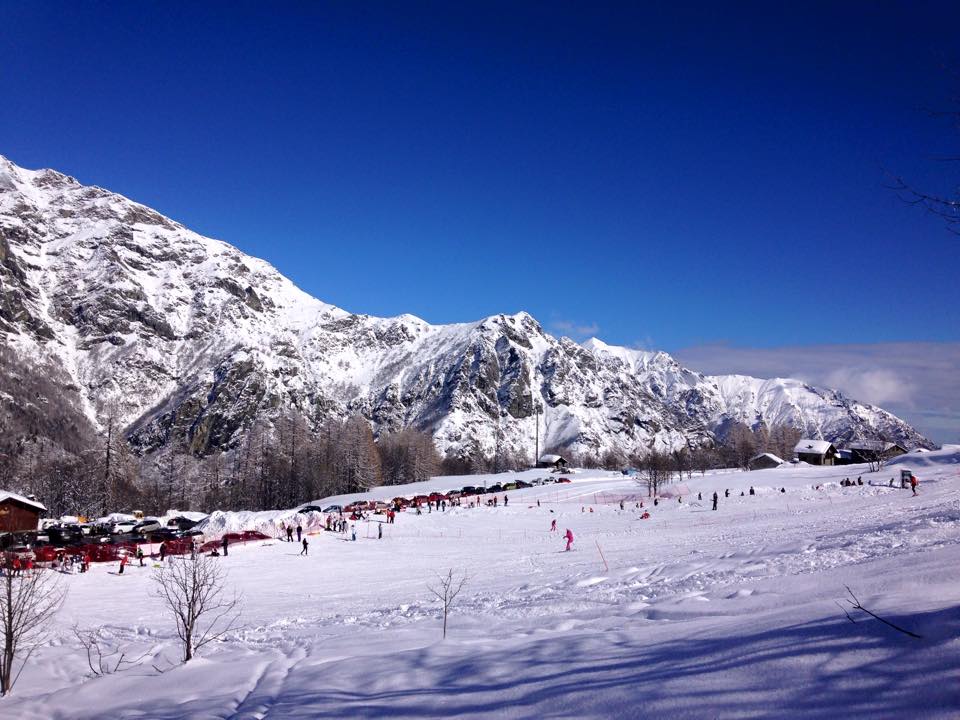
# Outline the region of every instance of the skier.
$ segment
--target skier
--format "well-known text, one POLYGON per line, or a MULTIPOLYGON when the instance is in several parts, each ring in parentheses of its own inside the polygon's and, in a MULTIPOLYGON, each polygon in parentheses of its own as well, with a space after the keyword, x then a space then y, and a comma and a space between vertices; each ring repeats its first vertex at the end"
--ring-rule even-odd
POLYGON ((725 489, 725 498, 729 498, 729 489, 725 489))
POLYGON ((166 553, 166 547, 165 543, 161 542, 159 547, 159 551, 160 563, 164 562, 165 557, 166 553))
POLYGON ((913 496, 916 496, 917 494, 918 479, 913 475, 911 473, 910 485, 912 490, 913 496))
POLYGON ((350 527, 351 531, 351 541, 356 541, 356 529, 355 525, 351 525, 350 527))
POLYGON ((291 526, 287 526, 286 530, 287 536, 287 541, 289 542, 293 542, 293 534, 294 528, 293 530, 292 524, 291 526))
POLYGON ((553 519, 551 523, 550 530, 550 532, 554 532, 557 530, 557 526, 556 528, 557 523, 556 519, 553 519))
POLYGON ((382 537, 382 523, 378 523, 378 540, 383 538, 382 537))
POLYGON ((541 505, 539 498, 537 501, 537 507, 539 508, 541 505))
POLYGON ((301 542, 302 546, 302 551, 301 549, 300 555, 308 555, 308 542, 306 538, 302 538, 301 542))
POLYGON ((119 574, 123 574, 125 566, 127 562, 127 556, 124 552, 120 557, 119 574))
POLYGON ((299 543, 302 539, 302 527, 300 523, 298 522, 296 529, 297 536, 297 540, 299 543))
POLYGON ((144 565, 144 554, 141 546, 137 546, 136 556, 139 561, 140 566, 143 567, 144 565))
POLYGON ((506 507, 508 504, 508 497, 505 493, 504 500, 504 506, 506 507))
POLYGON ((228 556, 228 546, 229 542, 226 534, 224 534, 221 540, 221 543, 224 557, 228 556))
POLYGON ((621 511, 624 510, 624 501, 621 499, 619 503, 619 506, 621 511))
POLYGON ((755 495, 755 491, 752 485, 749 490, 749 494, 750 496, 754 496, 755 495))
POLYGON ((658 506, 659 502, 658 498, 655 497, 654 500, 654 505, 657 506, 658 506))
POLYGON ((701 501, 702 499, 702 493, 700 492, 698 492, 698 501, 701 501))
POLYGON ((571 530, 568 528, 564 536, 566 540, 566 551, 570 551, 572 545, 574 540, 574 536, 571 530))
POLYGON ((717 492, 713 492, 712 503, 713 501, 712 510, 716 512, 718 505, 718 496, 717 492))

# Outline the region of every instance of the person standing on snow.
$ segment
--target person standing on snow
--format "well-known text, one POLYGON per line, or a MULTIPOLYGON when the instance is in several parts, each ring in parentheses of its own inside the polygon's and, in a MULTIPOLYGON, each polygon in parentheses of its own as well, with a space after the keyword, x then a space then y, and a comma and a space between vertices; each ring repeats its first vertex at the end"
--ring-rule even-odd
POLYGON ((725 498, 729 498, 729 489, 725 489, 725 498))
POLYGON ((382 539, 382 527, 383 523, 378 523, 378 540, 382 539))
POLYGON ((120 556, 119 574, 123 574, 125 566, 127 563, 127 556, 125 552, 120 556))
POLYGON ((302 538, 301 542, 302 546, 302 551, 301 549, 300 555, 308 555, 308 542, 306 538, 302 538))
POLYGON ((297 541, 301 543, 302 537, 302 527, 300 523, 298 521, 298 524, 296 528, 297 537, 297 541))
POLYGON ((351 541, 356 541, 356 529, 355 525, 351 525, 350 527, 351 533, 351 541))
POLYGON ((556 519, 553 519, 551 523, 550 530, 550 532, 554 532, 557 531, 557 526, 556 528, 557 523, 556 519))
POLYGON ((566 540, 566 546, 565 550, 570 551, 572 545, 574 540, 574 536, 571 530, 568 528, 564 536, 566 540))
POLYGON ((292 525, 288 526, 287 526, 286 530, 287 536, 287 541, 289 542, 293 542, 293 534, 294 530, 292 525))
POLYGON ((752 485, 749 490, 749 494, 750 496, 754 496, 755 495, 755 491, 752 485))
POLYGON ((159 547, 159 551, 160 563, 164 562, 166 552, 166 548, 165 543, 161 542, 159 547))
POLYGON ((918 479, 913 475, 911 473, 910 485, 914 496, 918 495, 917 494, 918 479))
POLYGON ((713 492, 712 503, 713 501, 712 510, 716 512, 718 505, 718 496, 717 492, 713 492))
POLYGON ((508 504, 508 497, 505 493, 504 500, 504 506, 506 507, 508 504))
POLYGON ((229 543, 228 538, 226 534, 224 534, 221 540, 222 549, 224 557, 228 556, 228 547, 229 543))

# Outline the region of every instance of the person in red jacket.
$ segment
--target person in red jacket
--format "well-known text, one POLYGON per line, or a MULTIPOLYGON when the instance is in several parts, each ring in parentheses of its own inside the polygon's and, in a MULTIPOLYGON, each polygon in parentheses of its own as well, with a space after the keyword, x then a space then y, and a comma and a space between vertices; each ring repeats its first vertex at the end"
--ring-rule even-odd
POLYGON ((574 536, 571 530, 568 528, 564 536, 567 542, 566 547, 566 551, 570 550, 574 540, 574 536))
POLYGON ((915 475, 911 475, 910 483, 914 496, 918 495, 917 494, 917 490, 918 480, 915 475))
POLYGON ((122 553, 120 559, 119 574, 123 574, 125 566, 128 560, 126 553, 122 553))

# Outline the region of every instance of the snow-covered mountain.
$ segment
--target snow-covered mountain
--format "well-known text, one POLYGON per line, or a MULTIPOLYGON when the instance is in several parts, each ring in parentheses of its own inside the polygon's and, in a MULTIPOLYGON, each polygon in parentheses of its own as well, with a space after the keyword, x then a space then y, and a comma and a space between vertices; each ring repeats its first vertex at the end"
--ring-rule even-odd
POLYGON ((548 334, 530 314, 500 315, 469 323, 435 326, 408 314, 386 319, 354 314, 308 296, 263 260, 248 256, 228 244, 202 236, 138 203, 50 170, 28 171, 0 158, 0 332, 25 369, 55 366, 77 409, 97 426, 108 413, 120 419, 132 444, 145 452, 182 439, 197 454, 231 446, 256 418, 294 407, 316 423, 360 413, 381 432, 410 426, 431 431, 441 451, 493 453, 497 447, 530 453, 538 421, 541 447, 568 447, 582 451, 668 449, 708 441, 732 422, 790 423, 812 436, 832 439, 883 436, 912 446, 930 444, 910 426, 885 411, 794 380, 704 375, 682 367, 670 355, 609 346, 596 339, 580 344, 548 334))

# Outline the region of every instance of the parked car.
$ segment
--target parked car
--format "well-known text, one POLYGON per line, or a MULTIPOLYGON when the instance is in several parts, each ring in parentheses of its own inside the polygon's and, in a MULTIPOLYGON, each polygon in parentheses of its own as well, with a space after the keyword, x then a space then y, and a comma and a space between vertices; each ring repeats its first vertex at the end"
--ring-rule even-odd
POLYGON ((342 512, 343 508, 342 506, 337 504, 333 504, 328 506, 322 510, 325 513, 338 513, 342 512))
POLYGON ((299 513, 303 513, 316 512, 320 513, 327 512, 321 506, 313 505, 306 505, 298 510, 299 513))
POLYGON ((532 487, 533 486, 529 483, 524 481, 519 480, 515 482, 516 489, 523 489, 532 487))
POLYGON ((157 543, 175 539, 181 537, 180 532, 174 529, 168 527, 147 533, 147 535, 151 543, 157 543))
POLYGON ((556 479, 551 477, 547 477, 542 480, 543 484, 551 484, 556 482, 556 479))
POLYGON ((429 496, 423 495, 415 495, 412 501, 412 504, 417 505, 417 504, 426 503, 430 501, 429 496))
POLYGON ((110 533, 113 535, 117 535, 131 532, 138 523, 140 521, 134 520, 115 521, 111 526, 110 533))
POLYGON ((79 543, 83 541, 83 533, 79 525, 66 524, 49 527, 46 534, 50 543, 59 546, 75 544, 79 543))
POLYGON ((503 491, 503 487, 498 483, 496 483, 487 487, 486 490, 487 493, 497 493, 503 491))
POLYGON ((445 501, 449 499, 447 495, 442 493, 436 492, 432 492, 428 497, 429 501, 432 502, 445 501))
POLYGON ((477 494, 477 488, 474 486, 464 486, 461 490, 462 496, 471 496, 477 494))
POLYGON ((393 506, 397 508, 404 508, 410 505, 410 500, 404 497, 395 497, 392 501, 393 506))
POLYGON ((150 518, 139 522, 134 525, 132 532, 140 534, 146 534, 161 530, 163 527, 157 518, 150 518))
POLYGON ((518 486, 516 482, 511 482, 503 485, 503 490, 508 491, 512 490, 516 490, 518 486))
POLYGON ((555 481, 559 484, 567 484, 572 483, 570 479, 566 477, 560 477, 555 481))

